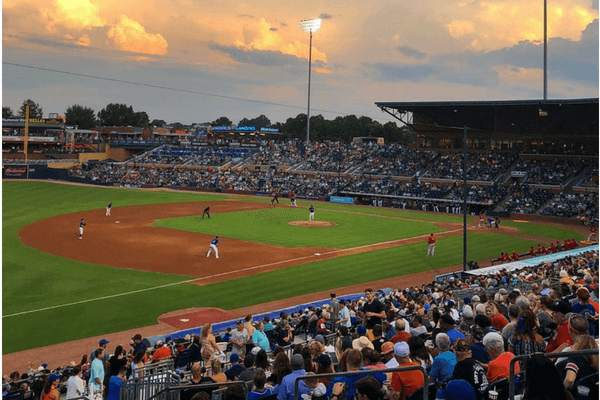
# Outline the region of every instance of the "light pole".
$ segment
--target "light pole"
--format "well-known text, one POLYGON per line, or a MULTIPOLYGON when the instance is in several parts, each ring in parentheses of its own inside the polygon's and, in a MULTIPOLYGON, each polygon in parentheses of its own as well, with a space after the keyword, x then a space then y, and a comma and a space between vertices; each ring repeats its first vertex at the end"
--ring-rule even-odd
POLYGON ((306 142, 309 143, 310 121, 310 98, 311 76, 311 69, 312 47, 312 34, 320 28, 322 20, 318 18, 316 19, 312 19, 304 20, 300 21, 301 29, 305 32, 309 32, 310 36, 309 43, 309 59, 308 64, 309 68, 308 79, 308 92, 307 119, 306 138, 306 142))

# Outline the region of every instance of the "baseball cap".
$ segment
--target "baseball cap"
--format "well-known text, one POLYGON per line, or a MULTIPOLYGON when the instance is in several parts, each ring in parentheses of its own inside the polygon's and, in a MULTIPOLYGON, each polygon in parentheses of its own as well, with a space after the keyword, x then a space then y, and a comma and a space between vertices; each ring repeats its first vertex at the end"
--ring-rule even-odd
POLYGON ((409 354, 409 346, 406 342, 402 341, 398 342, 394 345, 394 352, 396 356, 401 357, 407 357, 409 354))
POLYGON ((305 368, 304 367, 304 361, 303 357, 299 354, 294 354, 292 357, 291 362, 291 366, 294 371, 305 368))
POLYGON ((566 315, 567 314, 572 311, 570 304, 562 300, 556 300, 548 306, 549 309, 556 312, 559 312, 566 315))
POLYGON ((251 351, 251 354, 255 356, 256 356, 261 349, 261 348, 257 346, 258 347, 253 347, 251 351))
POLYGON ((314 337, 314 340, 322 344, 325 344, 325 340, 323 336, 320 334, 319 334, 314 337))
POLYGON ((429 303, 425 303, 423 307, 424 308, 426 312, 430 311, 431 307, 431 304, 429 303))
POLYGON ((231 353, 230 360, 231 362, 235 362, 239 361, 239 355, 237 353, 233 353, 232 355, 231 353))
POLYGON ((393 351, 394 351, 394 344, 391 342, 384 342, 381 347, 381 354, 387 354, 393 351))
POLYGON ((57 374, 51 374, 48 380, 48 382, 54 382, 56 380, 60 380, 62 376, 57 374))
POLYGON ((367 330, 365 326, 361 325, 360 324, 357 328, 357 333, 361 336, 365 335, 367 332, 367 330))
POLYGON ((331 359, 328 355, 323 353, 324 354, 320 354, 315 360, 316 362, 323 365, 327 367, 327 366, 331 365, 331 359))
POLYGON ((447 384, 445 388, 438 390, 436 395, 436 399, 451 400, 474 400, 476 399, 474 390, 471 384, 461 379, 453 379, 447 384))
POLYGON ((111 342, 107 339, 103 338, 101 340, 100 338, 99 345, 102 346, 103 346, 111 342))
POLYGON ((472 295, 472 301, 477 302, 481 301, 480 300, 480 297, 478 295, 474 295, 473 297, 472 295))
POLYGON ((471 307, 467 305, 463 307, 462 314, 464 317, 469 318, 473 317, 473 311, 471 307))
POLYGON ((164 344, 162 340, 158 340, 155 344, 155 347, 158 347, 163 345, 164 344))

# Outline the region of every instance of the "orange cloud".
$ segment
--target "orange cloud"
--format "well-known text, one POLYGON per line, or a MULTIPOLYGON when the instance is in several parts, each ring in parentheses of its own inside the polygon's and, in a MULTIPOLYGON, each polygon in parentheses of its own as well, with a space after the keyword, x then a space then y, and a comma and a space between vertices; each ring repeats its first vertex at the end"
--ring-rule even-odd
POLYGON ((458 37, 475 33, 475 29, 471 21, 451 21, 446 27, 453 38, 454 37, 458 37))
POLYGON ((108 35, 119 48, 124 51, 160 55, 167 53, 168 44, 164 37, 160 34, 153 34, 146 32, 145 28, 138 22, 129 18, 122 14, 118 24, 109 30, 108 35))
POLYGON ((542 80, 543 70, 538 68, 519 68, 507 65, 493 66, 492 68, 498 75, 501 82, 534 88, 539 87, 542 80))
POLYGON ((63 26, 69 29, 88 29, 94 27, 100 27, 106 24, 106 20, 99 16, 99 7, 88 0, 55 0, 52 8, 45 8, 40 10, 44 23, 45 28, 49 32, 55 32, 58 25, 63 26))
MULTIPOLYGON (((291 55, 301 58, 308 58, 309 49, 308 48, 308 38, 306 38, 306 43, 302 43, 297 40, 285 43, 280 34, 276 30, 270 29, 274 27, 263 18, 256 23, 247 24, 244 26, 243 39, 235 39, 235 46, 248 50, 265 50, 278 51, 284 54, 291 55)), ((313 47, 312 52, 312 60, 327 63, 327 55, 313 47)))
POLYGON ((89 47, 91 43, 89 36, 86 34, 84 34, 78 39, 76 43, 80 46, 89 47))

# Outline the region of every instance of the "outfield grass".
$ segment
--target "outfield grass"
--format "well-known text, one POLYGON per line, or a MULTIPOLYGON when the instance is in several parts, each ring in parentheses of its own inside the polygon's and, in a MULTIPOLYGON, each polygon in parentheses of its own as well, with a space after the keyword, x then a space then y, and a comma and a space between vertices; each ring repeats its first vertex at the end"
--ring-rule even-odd
POLYGON ((525 235, 534 236, 556 240, 563 240, 571 238, 578 240, 581 240, 585 237, 579 232, 564 228, 533 223, 527 222, 502 221, 501 226, 505 225, 506 226, 517 228, 519 233, 525 235))
POLYGON ((305 209, 278 208, 217 214, 209 221, 197 216, 172 218, 155 221, 154 225, 163 227, 264 243, 288 247, 318 247, 347 248, 399 239, 428 235, 433 232, 442 232, 433 223, 381 217, 375 215, 347 213, 341 211, 326 211, 322 210, 315 214, 319 221, 336 222, 338 226, 330 227, 315 227, 291 226, 287 222, 307 219, 308 214, 305 209))
MULTIPOLYGON (((438 239, 435 257, 426 257, 426 243, 420 243, 312 263, 205 286, 182 283, 187 277, 127 270, 76 261, 40 252, 23 244, 16 234, 25 225, 47 217, 78 211, 102 208, 111 200, 115 206, 214 200, 224 197, 204 194, 94 188, 35 182, 4 182, 3 187, 3 278, 2 285, 3 317, 2 334, 3 354, 155 324, 158 316, 167 312, 190 307, 214 307, 233 309, 308 293, 454 265, 462 264, 462 235, 438 239)), ((468 261, 495 257, 502 251, 525 249, 534 244, 524 240, 500 235, 472 233, 469 237, 468 261)))

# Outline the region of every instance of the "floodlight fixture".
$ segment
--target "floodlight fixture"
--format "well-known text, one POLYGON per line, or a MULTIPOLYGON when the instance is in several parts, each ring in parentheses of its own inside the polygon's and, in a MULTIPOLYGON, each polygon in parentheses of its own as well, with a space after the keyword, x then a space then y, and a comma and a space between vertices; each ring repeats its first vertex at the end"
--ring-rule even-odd
POLYGON ((305 32, 316 32, 321 26, 322 20, 319 18, 315 19, 308 19, 300 21, 301 29, 305 32))

